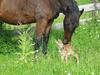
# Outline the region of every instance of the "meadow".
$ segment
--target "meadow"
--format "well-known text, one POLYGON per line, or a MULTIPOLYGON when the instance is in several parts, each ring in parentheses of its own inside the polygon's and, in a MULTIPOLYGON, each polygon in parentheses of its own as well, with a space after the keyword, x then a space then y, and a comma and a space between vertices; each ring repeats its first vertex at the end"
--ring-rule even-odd
MULTIPOLYGON (((82 26, 81 23, 74 33, 72 39, 71 43, 75 51, 75 52, 79 54, 79 63, 78 65, 73 57, 69 57, 67 65, 66 62, 62 61, 59 55, 58 49, 56 44, 55 41, 55 40, 59 39, 63 39, 63 29, 59 30, 54 29, 52 28, 50 36, 50 38, 48 46, 48 52, 47 56, 43 56, 40 48, 38 58, 37 60, 33 58, 34 54, 34 32, 32 32, 31 28, 35 26, 34 25, 29 26, 31 27, 27 26, 29 25, 17 27, 15 26, 11 29, 8 24, 4 24, 3 31, 0 31, 0 75, 100 75, 100 37, 100 21, 97 21, 94 19, 82 26), (21 29, 21 31, 17 31, 18 34, 14 34, 17 32, 13 30, 13 28, 18 29, 22 28, 21 29), (6 25, 7 27, 4 26, 6 25)), ((77 0, 79 4, 84 4, 88 2, 89 2, 89 0, 85 0, 82 2, 81 0, 77 0)), ((56 20, 55 20, 54 24, 57 23, 61 22, 63 17, 60 17, 56 20)), ((85 17, 83 16, 90 17, 91 13, 85 13, 81 18, 85 17)))

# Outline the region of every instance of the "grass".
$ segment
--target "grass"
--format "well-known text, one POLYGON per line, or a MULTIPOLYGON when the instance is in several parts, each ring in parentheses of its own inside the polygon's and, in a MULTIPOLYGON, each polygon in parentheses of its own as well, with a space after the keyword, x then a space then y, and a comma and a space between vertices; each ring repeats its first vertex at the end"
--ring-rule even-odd
POLYGON ((86 0, 82 1, 80 0, 76 0, 80 6, 80 4, 86 4, 92 2, 91 0, 86 0))
POLYGON ((29 47, 29 49, 26 53, 31 51, 34 49, 28 46, 33 43, 31 43, 27 44, 30 40, 26 39, 27 37, 28 34, 26 33, 19 35, 13 35, 12 32, 5 31, 1 34, 0 35, 0 53, 1 51, 0 58, 0 75, 100 75, 99 71, 100 69, 100 32, 100 27, 99 22, 91 21, 93 22, 90 22, 86 25, 80 25, 75 32, 72 39, 72 44, 74 48, 75 51, 79 54, 80 58, 80 64, 79 62, 78 66, 73 58, 69 58, 69 60, 67 64, 63 61, 61 61, 55 42, 56 39, 63 39, 63 29, 61 30, 52 30, 51 33, 48 48, 48 53, 47 57, 45 57, 41 54, 41 50, 40 49, 39 57, 37 61, 36 62, 34 58, 33 60, 33 54, 31 54, 21 61, 18 60, 24 56, 22 55, 18 55, 15 53, 24 53, 19 49, 25 49, 25 47, 29 47), (22 39, 22 36, 24 39, 25 40, 19 43, 19 39, 22 39), (26 46, 23 48, 24 45, 27 45, 27 46, 26 46), (25 63, 24 60, 27 60, 25 63), (26 44, 24 42, 26 41, 26 44), (26 35, 26 38, 25 37, 26 35), (18 61, 20 62, 17 62, 18 61))

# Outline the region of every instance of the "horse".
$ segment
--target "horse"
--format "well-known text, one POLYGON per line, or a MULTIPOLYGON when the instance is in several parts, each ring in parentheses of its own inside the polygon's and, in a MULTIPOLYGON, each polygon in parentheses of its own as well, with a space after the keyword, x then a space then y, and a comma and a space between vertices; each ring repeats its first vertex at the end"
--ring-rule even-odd
POLYGON ((64 38, 63 43, 65 44, 69 44, 67 43, 71 42, 71 38, 73 33, 79 24, 79 19, 82 14, 84 10, 82 9, 80 12, 77 4, 78 3, 74 0, 0 0, 0 21, 2 21, 10 24, 17 25, 23 24, 36 23, 35 34, 35 45, 34 47, 35 57, 38 53, 39 48, 40 50, 40 46, 43 46, 42 51, 44 55, 47 54, 47 49, 49 38, 49 36, 52 24, 55 18, 56 19, 59 15, 61 13, 63 13, 65 16, 63 21, 64 31, 64 38))

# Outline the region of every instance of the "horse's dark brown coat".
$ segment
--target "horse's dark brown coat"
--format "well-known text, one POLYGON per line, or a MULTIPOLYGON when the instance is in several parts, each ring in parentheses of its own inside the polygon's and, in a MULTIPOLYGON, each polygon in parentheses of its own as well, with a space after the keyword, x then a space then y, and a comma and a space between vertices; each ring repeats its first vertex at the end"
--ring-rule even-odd
POLYGON ((38 50, 41 45, 42 41, 42 38, 44 42, 43 43, 43 53, 46 54, 47 45, 49 37, 49 33, 51 28, 51 26, 55 18, 57 18, 59 15, 59 13, 63 13, 65 15, 64 24, 64 44, 66 44, 70 42, 72 34, 77 26, 79 21, 80 13, 76 3, 75 0, 0 0, 0 20, 11 24, 24 24, 36 22, 37 23, 36 27, 35 36, 35 51, 38 50))
POLYGON ((57 9, 59 5, 57 7, 56 4, 58 0, 0 0, 0 19, 6 22, 14 24, 18 24, 23 23, 21 24, 26 23, 31 23, 43 17, 44 19, 44 17, 49 20, 53 18, 57 12, 55 11, 60 9, 57 9))

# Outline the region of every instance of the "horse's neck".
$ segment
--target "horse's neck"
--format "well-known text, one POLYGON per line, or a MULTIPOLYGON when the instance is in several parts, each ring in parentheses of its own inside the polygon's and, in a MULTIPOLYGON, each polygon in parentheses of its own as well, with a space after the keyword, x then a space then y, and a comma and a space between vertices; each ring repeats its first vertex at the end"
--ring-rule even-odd
POLYGON ((72 12, 76 12, 75 11, 77 12, 79 10, 74 8, 78 8, 77 3, 75 0, 58 0, 60 4, 60 8, 62 12, 62 13, 66 15, 66 11, 67 13, 70 12, 68 13, 72 12))
POLYGON ((61 6, 59 2, 59 0, 49 0, 49 2, 54 10, 59 10, 61 6))
POLYGON ((65 11, 66 11, 68 3, 69 0, 58 0, 60 4, 60 8, 62 12, 65 11))

